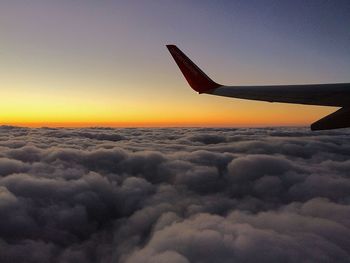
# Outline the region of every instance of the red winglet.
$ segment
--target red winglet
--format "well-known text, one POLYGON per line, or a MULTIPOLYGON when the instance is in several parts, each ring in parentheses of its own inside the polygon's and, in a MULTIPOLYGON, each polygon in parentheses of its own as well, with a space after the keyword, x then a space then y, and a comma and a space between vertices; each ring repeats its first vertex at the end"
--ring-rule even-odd
POLYGON ((222 85, 220 85, 213 81, 197 66, 178 48, 174 45, 167 45, 167 47, 172 56, 189 84, 194 90, 200 93, 204 93, 214 89, 222 85))

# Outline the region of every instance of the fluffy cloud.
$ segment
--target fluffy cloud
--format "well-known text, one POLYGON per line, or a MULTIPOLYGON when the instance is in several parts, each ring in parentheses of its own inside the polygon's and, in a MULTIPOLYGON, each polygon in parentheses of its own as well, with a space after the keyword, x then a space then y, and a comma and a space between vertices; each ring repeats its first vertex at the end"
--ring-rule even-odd
POLYGON ((315 133, 300 129, 121 129, 99 128, 75 129, 33 129, 1 126, 0 134, 0 262, 9 262, 227 262, 346 262, 350 256, 350 179, 349 175, 350 137, 347 130, 315 133))

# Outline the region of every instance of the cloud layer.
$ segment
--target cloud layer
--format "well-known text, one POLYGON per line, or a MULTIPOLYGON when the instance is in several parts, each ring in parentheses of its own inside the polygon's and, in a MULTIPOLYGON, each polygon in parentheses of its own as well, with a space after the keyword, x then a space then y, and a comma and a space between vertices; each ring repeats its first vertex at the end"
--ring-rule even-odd
POLYGON ((176 263, 199 262, 347 262, 350 257, 350 136, 347 130, 317 133, 302 129, 273 128, 269 129, 120 129, 100 128, 76 129, 32 129, 2 126, 0 132, 0 262, 159 262, 176 263))

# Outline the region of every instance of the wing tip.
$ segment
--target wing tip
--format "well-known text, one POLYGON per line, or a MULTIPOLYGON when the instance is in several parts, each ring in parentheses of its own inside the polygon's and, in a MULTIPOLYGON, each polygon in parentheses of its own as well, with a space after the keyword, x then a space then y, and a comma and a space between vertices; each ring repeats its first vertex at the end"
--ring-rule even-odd
POLYGON ((205 93, 215 89, 221 85, 217 83, 212 80, 193 62, 174 44, 167 44, 166 46, 184 76, 191 88, 199 93, 205 93))

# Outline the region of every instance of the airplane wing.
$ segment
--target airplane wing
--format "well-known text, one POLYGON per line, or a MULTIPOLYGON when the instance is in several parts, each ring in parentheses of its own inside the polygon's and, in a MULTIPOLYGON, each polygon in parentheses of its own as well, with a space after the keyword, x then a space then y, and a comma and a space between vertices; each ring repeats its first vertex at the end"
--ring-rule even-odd
POLYGON ((254 86, 228 86, 219 84, 213 81, 179 49, 174 45, 167 45, 168 49, 190 86, 196 91, 201 94, 202 93, 214 95, 244 99, 274 102, 301 104, 341 107, 341 109, 325 117, 311 125, 312 130, 335 129, 340 128, 350 127, 350 83, 318 84, 290 85, 276 85, 254 86))

